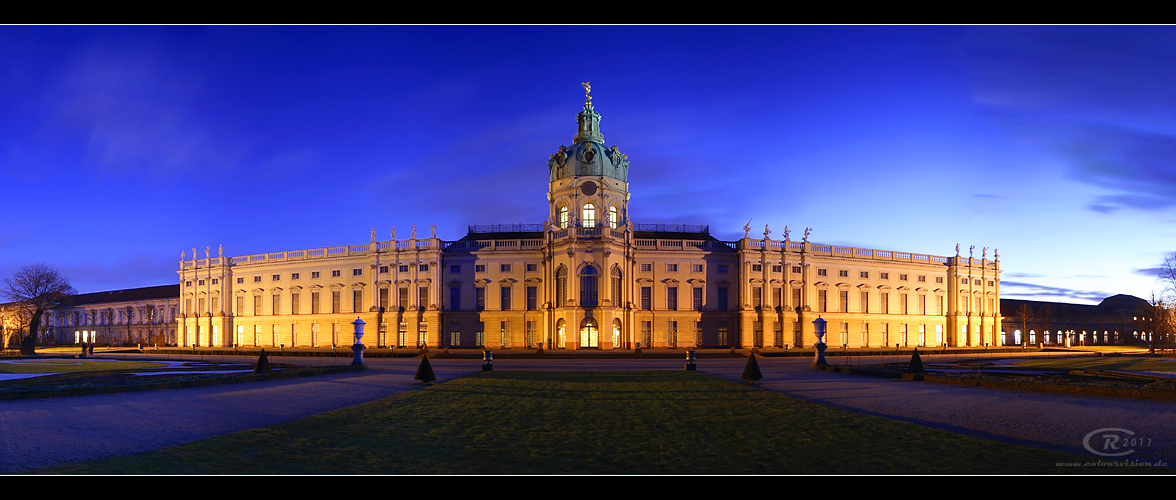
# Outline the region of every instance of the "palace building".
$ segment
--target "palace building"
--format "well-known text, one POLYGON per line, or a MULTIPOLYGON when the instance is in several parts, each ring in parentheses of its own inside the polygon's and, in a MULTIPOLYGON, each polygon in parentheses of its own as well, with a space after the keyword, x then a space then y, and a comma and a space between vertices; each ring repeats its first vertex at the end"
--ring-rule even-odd
POLYGON ((828 345, 856 347, 999 345, 1001 328, 999 260, 997 254, 959 255, 940 256, 909 252, 832 246, 809 242, 809 230, 797 241, 786 227, 780 239, 770 239, 770 229, 753 238, 749 226, 737 241, 721 241, 710 235, 708 226, 638 223, 629 219, 629 158, 615 146, 607 147, 600 130, 601 119, 589 97, 576 117, 578 126, 571 146, 562 146, 548 158, 548 220, 539 224, 471 226, 460 240, 440 240, 433 225, 428 236, 418 235, 414 225, 407 238, 378 239, 373 230, 367 243, 230 257, 205 247, 204 258, 180 256, 177 337, 182 346, 344 346, 353 343, 352 322, 361 318, 367 325, 363 342, 372 347, 407 347, 605 349, 708 347, 805 347, 816 342, 812 321, 820 317, 828 322, 828 345))

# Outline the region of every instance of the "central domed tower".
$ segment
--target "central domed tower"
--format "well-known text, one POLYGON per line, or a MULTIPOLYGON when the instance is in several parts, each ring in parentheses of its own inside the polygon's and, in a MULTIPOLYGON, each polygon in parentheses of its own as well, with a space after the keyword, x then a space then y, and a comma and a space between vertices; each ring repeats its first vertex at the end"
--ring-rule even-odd
POLYGON ((599 127, 601 118, 592 105, 589 85, 585 82, 586 100, 583 109, 577 116, 578 130, 573 139, 573 145, 569 147, 561 145, 558 151, 549 156, 550 183, 548 197, 550 206, 549 219, 553 225, 560 228, 575 227, 619 227, 627 223, 629 197, 627 175, 629 162, 627 155, 620 153, 616 146, 606 147, 599 127))

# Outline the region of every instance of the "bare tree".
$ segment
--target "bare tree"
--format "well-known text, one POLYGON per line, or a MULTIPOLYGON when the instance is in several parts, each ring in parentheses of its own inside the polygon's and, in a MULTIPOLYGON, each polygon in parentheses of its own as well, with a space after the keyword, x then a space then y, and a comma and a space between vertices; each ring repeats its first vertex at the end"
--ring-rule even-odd
POLYGON ((2 293, 9 300, 23 304, 31 313, 29 324, 29 331, 25 341, 22 345, 22 350, 31 355, 34 351, 43 314, 58 304, 68 296, 75 293, 67 278, 56 269, 44 264, 37 263, 24 266, 11 277, 5 279, 5 287, 2 293))
POLYGON ((1161 294, 1160 301, 1170 300, 1176 296, 1176 252, 1166 256, 1161 266, 1158 274, 1157 281, 1161 286, 1161 294))
POLYGON ((1027 304, 1022 303, 1014 312, 1014 316, 1020 321, 1022 327, 1021 330, 1021 344, 1024 345, 1027 343, 1028 335, 1027 324, 1030 319, 1033 318, 1033 309, 1027 304))
POLYGON ((1145 332, 1151 332, 1151 349, 1153 353, 1157 346, 1164 349, 1176 326, 1176 312, 1169 303, 1153 295, 1152 298, 1139 314, 1141 325, 1145 332))
MULTIPOLYGON (((1041 321, 1043 326, 1043 335, 1047 335, 1044 332, 1048 332, 1050 320, 1056 316, 1056 310, 1051 304, 1043 304, 1037 308, 1037 314, 1041 321)), ((1048 337, 1045 337, 1045 343, 1049 341, 1048 337)))

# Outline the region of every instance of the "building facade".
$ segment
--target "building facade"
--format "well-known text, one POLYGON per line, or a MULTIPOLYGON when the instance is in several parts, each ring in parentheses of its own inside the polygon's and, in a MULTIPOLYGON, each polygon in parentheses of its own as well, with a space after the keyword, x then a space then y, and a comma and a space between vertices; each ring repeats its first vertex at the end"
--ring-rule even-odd
POLYGON ((179 289, 177 285, 157 286, 82 294, 69 296, 62 304, 45 313, 40 330, 42 342, 55 345, 67 345, 93 342, 102 345, 122 346, 139 345, 175 345, 177 320, 179 289))
POLYGON ((1004 339, 1005 345, 1087 346, 1100 345, 1148 345, 1152 342, 1154 323, 1149 324, 1147 317, 1154 314, 1152 306, 1146 301, 1135 296, 1120 294, 1105 298, 1097 305, 1061 303, 1016 299, 1001 299, 1001 307, 1006 313, 1004 339))
POLYGON ((748 226, 742 239, 723 242, 711 236, 707 226, 635 223, 629 219, 628 157, 615 146, 607 147, 600 131, 600 117, 589 96, 577 117, 578 127, 571 146, 562 146, 549 157, 548 221, 538 224, 470 226, 462 239, 441 240, 434 225, 426 238, 413 227, 407 238, 378 239, 374 230, 365 244, 229 257, 206 246, 203 258, 180 256, 177 342, 185 346, 344 346, 353 343, 352 322, 359 318, 367 324, 363 343, 380 347, 452 347, 606 349, 701 347, 804 347, 816 342, 812 321, 822 316, 828 323, 827 344, 850 347, 999 345, 1001 328, 999 259, 986 253, 945 256, 810 243, 808 228, 797 241, 785 227, 781 239, 772 239, 770 228, 754 238, 748 226))

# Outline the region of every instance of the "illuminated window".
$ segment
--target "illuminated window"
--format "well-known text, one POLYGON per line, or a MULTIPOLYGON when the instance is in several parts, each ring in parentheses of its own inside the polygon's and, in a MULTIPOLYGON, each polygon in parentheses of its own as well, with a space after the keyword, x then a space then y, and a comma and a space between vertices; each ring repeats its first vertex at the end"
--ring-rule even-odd
POLYGON ((610 228, 616 229, 618 226, 618 214, 617 207, 611 206, 609 210, 609 224, 610 228))
POLYGON ((561 205, 559 208, 559 222, 560 228, 566 229, 568 227, 569 217, 569 211, 567 205, 561 205))
POLYGON ((584 205, 583 209, 582 226, 585 227, 595 227, 595 207, 593 203, 588 203, 584 205))

